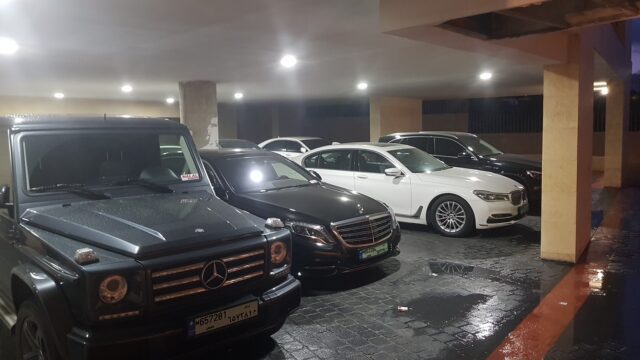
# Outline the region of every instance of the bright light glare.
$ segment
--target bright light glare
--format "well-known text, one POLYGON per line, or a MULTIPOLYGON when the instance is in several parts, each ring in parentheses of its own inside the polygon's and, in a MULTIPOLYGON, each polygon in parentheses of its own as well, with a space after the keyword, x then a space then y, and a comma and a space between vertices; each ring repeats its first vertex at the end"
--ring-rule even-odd
POLYGON ((19 47, 18 43, 14 40, 10 38, 2 37, 0 37, 0 55, 12 55, 16 53, 18 51, 19 47))
POLYGON ((594 87, 602 87, 607 86, 607 82, 605 81, 597 81, 595 82, 594 83, 594 87))
POLYGON ((357 89, 360 90, 364 90, 368 89, 369 86, 367 82, 359 82, 357 85, 357 89))
POLYGON ((126 84, 121 87, 121 91, 125 93, 129 93, 133 91, 133 87, 130 85, 128 84, 126 84))
POLYGON ((257 170, 252 170, 250 173, 250 178, 252 182, 258 183, 262 182, 263 178, 263 174, 261 171, 257 170))
POLYGON ((236 92, 234 95, 234 99, 239 100, 243 99, 244 95, 242 92, 236 92))
POLYGON ((294 55, 288 54, 282 57, 280 61, 281 66, 285 67, 286 68, 290 68, 295 67, 298 61, 297 59, 294 55))
POLYGON ((59 99, 63 99, 65 98, 65 94, 61 92, 57 92, 53 94, 54 98, 59 99))
POLYGON ((604 87, 600 89, 601 96, 602 95, 606 95, 604 96, 608 95, 609 91, 609 88, 608 87, 604 87))
POLYGON ((492 79, 493 75, 491 72, 483 72, 479 74, 479 78, 484 81, 488 81, 488 80, 492 79))
POLYGON ((166 103, 169 104, 174 104, 176 100, 174 99, 176 98, 170 97, 169 97, 165 99, 166 103))

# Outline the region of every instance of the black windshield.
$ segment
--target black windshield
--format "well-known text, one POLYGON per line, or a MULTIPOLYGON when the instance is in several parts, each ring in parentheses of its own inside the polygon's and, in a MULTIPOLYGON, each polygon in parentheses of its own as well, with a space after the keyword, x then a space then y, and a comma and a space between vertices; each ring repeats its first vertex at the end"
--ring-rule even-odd
POLYGON ((310 185, 315 182, 315 179, 302 169, 288 160, 274 157, 262 156, 239 158, 241 157, 227 158, 215 163, 222 176, 233 189, 239 193, 275 190, 285 188, 310 185))
POLYGON ((487 142, 477 137, 473 136, 462 136, 458 138, 465 146, 469 150, 480 156, 485 156, 501 154, 503 153, 495 147, 487 142))

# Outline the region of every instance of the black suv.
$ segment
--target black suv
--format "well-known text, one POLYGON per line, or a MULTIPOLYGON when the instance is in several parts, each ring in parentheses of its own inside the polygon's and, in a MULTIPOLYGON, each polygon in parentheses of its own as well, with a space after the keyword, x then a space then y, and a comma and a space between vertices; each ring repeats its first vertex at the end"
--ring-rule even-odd
POLYGON ((294 258, 293 269, 297 276, 325 276, 354 271, 377 265, 383 260, 399 253, 398 246, 401 236, 395 214, 384 204, 364 195, 342 188, 321 182, 319 174, 310 172, 282 156, 263 150, 201 150, 200 153, 216 194, 232 205, 264 218, 274 215, 283 220, 292 233, 294 258))
POLYGON ((291 253, 290 233, 278 219, 263 220, 228 205, 214 195, 187 128, 168 120, 134 119, 0 118, 0 197, 0 317, 14 329, 19 359, 30 354, 39 359, 107 359, 136 357, 156 359, 250 336, 271 334, 279 329, 287 316, 300 303, 300 283, 290 275, 291 253))
POLYGON ((468 168, 493 172, 510 178, 524 185, 527 190, 530 203, 539 207, 541 196, 542 164, 538 161, 532 160, 522 156, 511 154, 505 154, 492 145, 473 134, 460 132, 422 131, 424 132, 398 133, 382 136, 378 142, 401 143, 415 147, 433 155, 450 166, 468 168))

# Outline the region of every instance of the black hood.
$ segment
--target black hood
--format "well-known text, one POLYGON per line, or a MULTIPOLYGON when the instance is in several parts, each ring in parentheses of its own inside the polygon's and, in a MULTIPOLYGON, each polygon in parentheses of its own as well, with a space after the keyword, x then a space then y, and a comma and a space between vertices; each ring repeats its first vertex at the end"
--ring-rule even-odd
POLYGON ((217 242, 263 233, 259 225, 252 216, 230 206, 209 193, 204 191, 190 194, 162 194, 141 196, 31 208, 24 213, 22 220, 27 224, 34 226, 96 246, 136 258, 143 258, 180 249, 195 248, 210 245, 217 242))
POLYGON ((498 155, 493 155, 484 157, 485 160, 490 161, 494 163, 500 163, 506 166, 516 168, 523 170, 532 170, 541 171, 542 165, 540 161, 530 159, 525 156, 512 154, 500 154, 498 155))
POLYGON ((241 208, 261 217, 274 216, 286 219, 301 221, 312 221, 316 223, 324 224, 387 211, 385 206, 372 198, 338 187, 323 183, 308 186, 288 188, 258 193, 241 194, 236 197, 238 201, 234 204, 241 208))

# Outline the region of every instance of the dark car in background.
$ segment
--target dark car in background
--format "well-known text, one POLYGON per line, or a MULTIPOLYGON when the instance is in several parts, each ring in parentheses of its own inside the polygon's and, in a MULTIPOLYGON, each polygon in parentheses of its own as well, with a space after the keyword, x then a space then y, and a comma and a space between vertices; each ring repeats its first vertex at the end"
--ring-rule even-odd
POLYGON ((115 119, 101 118, 0 118, 0 295, 0 319, 14 331, 19 359, 119 359, 132 358, 159 359, 204 347, 276 332, 300 302, 300 282, 291 276, 291 235, 275 218, 267 221, 232 207, 215 196, 187 128, 170 121, 146 119, 115 119))
POLYGON ((235 206, 263 218, 273 216, 283 219, 292 233, 294 273, 300 276, 327 276, 357 270, 375 265, 387 258, 398 254, 397 246, 400 240, 400 230, 393 212, 386 205, 361 194, 321 182, 318 174, 314 175, 298 165, 279 155, 270 152, 249 150, 245 151, 201 151, 200 153, 217 195, 235 206))
POLYGON ((493 172, 510 178, 525 186, 530 203, 539 207, 541 198, 542 166, 541 162, 520 155, 506 154, 476 135, 462 132, 424 131, 418 132, 396 133, 380 137, 379 142, 400 143, 415 147, 433 155, 450 166, 475 169, 493 172))

